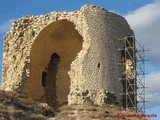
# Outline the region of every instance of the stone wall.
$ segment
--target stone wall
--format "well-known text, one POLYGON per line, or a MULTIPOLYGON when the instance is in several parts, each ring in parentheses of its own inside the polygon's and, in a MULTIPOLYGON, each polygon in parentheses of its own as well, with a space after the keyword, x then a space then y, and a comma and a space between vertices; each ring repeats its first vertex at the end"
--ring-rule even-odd
POLYGON ((116 39, 122 38, 128 35, 133 35, 133 33, 125 19, 122 17, 106 10, 102 8, 90 5, 87 5, 82 7, 79 11, 71 12, 53 12, 46 15, 38 16, 27 16, 23 17, 18 20, 13 22, 12 27, 5 37, 4 42, 3 67, 2 89, 6 91, 14 91, 21 97, 27 97, 31 99, 40 100, 40 102, 46 102, 46 98, 42 99, 45 94, 44 87, 42 84, 41 74, 47 66, 52 54, 57 53, 62 58, 58 66, 58 70, 57 79, 60 78, 56 85, 58 89, 56 95, 65 96, 58 98, 66 100, 68 95, 68 104, 84 104, 86 100, 86 91, 91 91, 95 93, 97 98, 89 96, 90 100, 93 104, 101 105, 107 101, 103 99, 108 96, 113 96, 113 99, 116 98, 116 102, 121 102, 121 98, 120 94, 123 90, 122 83, 117 79, 122 76, 121 69, 117 64, 121 61, 121 53, 117 48, 123 48, 123 42, 120 42, 116 39), (114 95, 107 94, 103 91, 109 91, 106 93, 114 93, 114 95), (106 94, 99 95, 101 92, 106 94))

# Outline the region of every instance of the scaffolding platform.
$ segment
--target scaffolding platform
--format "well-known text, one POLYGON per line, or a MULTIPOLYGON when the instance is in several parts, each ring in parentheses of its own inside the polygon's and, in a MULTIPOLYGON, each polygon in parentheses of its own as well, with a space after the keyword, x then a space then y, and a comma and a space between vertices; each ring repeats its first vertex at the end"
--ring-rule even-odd
POLYGON ((125 48, 121 49, 120 48, 117 50, 121 52, 121 62, 117 64, 120 68, 121 66, 122 74, 121 78, 117 78, 122 81, 123 88, 122 99, 122 106, 127 109, 131 109, 137 112, 145 113, 145 60, 145 52, 146 50, 136 41, 134 36, 126 36, 126 37, 118 39, 120 41, 124 43, 124 47, 125 48))

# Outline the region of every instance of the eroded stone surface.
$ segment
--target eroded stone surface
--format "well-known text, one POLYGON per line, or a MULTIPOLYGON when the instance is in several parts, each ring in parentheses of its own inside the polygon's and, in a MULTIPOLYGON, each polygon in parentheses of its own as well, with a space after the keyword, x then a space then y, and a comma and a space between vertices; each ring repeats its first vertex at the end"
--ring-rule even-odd
POLYGON ((121 52, 117 50, 124 47, 124 43, 117 40, 129 35, 134 35, 128 24, 124 18, 102 8, 90 5, 87 5, 82 7, 79 11, 71 12, 53 12, 46 15, 36 16, 27 16, 23 17, 18 20, 13 22, 12 27, 5 37, 4 42, 3 67, 2 90, 9 91, 15 91, 19 96, 36 100, 42 102, 46 102, 44 86, 42 84, 42 77, 41 73, 47 68, 52 54, 57 53, 61 57, 60 62, 58 65, 58 72, 55 77, 59 80, 55 82, 57 88, 55 93, 56 99, 50 102, 56 103, 61 106, 66 102, 69 104, 85 104, 88 98, 90 99, 90 104, 96 104, 101 105, 106 103, 107 97, 106 91, 115 94, 109 99, 116 98, 113 103, 118 102, 122 103, 120 94, 123 90, 121 81, 117 80, 122 76, 121 69, 117 64, 121 61, 121 52), (89 90, 88 97, 81 93, 84 93, 89 90), (96 97, 92 96, 96 93, 96 97), (58 95, 60 99, 57 99, 58 95), (68 101, 66 100, 68 95, 68 101))

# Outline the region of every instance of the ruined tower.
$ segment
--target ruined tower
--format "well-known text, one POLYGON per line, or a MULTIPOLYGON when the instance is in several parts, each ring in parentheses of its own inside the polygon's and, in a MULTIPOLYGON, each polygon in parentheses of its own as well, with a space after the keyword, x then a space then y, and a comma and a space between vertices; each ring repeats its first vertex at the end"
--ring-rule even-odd
MULTIPOLYGON (((73 12, 53 12, 46 15, 36 16, 27 16, 23 17, 18 20, 13 22, 11 30, 6 35, 4 41, 3 66, 2 85, 2 90, 15 92, 20 97, 31 99, 56 107, 66 104, 92 104, 101 105, 109 103, 118 103, 122 104, 123 97, 122 94, 125 86, 123 82, 117 78, 122 78, 123 74, 127 76, 123 71, 124 67, 118 65, 118 63, 122 63, 122 59, 124 55, 123 51, 117 49, 124 49, 125 42, 118 39, 128 36, 135 36, 124 18, 116 14, 99 7, 90 5, 85 5, 80 10, 73 12)), ((134 67, 133 62, 129 60, 125 63, 130 62, 130 68, 134 67)), ((128 78, 132 80, 135 76, 132 74, 133 78, 128 78)), ((133 41, 132 46, 135 45, 133 41)))

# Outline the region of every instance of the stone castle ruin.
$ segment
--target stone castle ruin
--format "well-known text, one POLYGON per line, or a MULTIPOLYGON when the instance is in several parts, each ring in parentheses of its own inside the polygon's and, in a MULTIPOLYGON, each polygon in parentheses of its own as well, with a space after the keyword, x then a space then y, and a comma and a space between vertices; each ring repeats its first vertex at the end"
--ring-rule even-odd
MULTIPOLYGON (((135 53, 130 50, 129 55, 125 52, 124 48, 128 46, 134 46, 134 39, 126 36, 134 36, 133 32, 124 18, 116 14, 99 7, 90 5, 85 5, 80 10, 73 12, 53 12, 46 15, 36 16, 27 16, 23 17, 18 20, 13 22, 12 27, 5 37, 4 42, 3 65, 2 86, 2 90, 15 92, 19 97, 31 99, 42 103, 46 103, 51 106, 56 108, 68 104, 93 104, 97 105, 110 104, 119 104, 124 106, 128 103, 124 102, 127 98, 122 95, 127 89, 130 89, 133 93, 132 89, 126 87, 126 82, 118 78, 126 78, 133 82, 134 82, 135 76, 134 72, 135 68, 133 60, 129 58, 130 54, 132 57, 135 53), (122 39, 123 37, 132 42, 126 44, 122 39), (126 65, 117 65, 120 63, 126 65)), ((131 99, 136 99, 136 97, 131 95, 131 99)), ((131 104, 130 107, 134 107, 131 104)))

